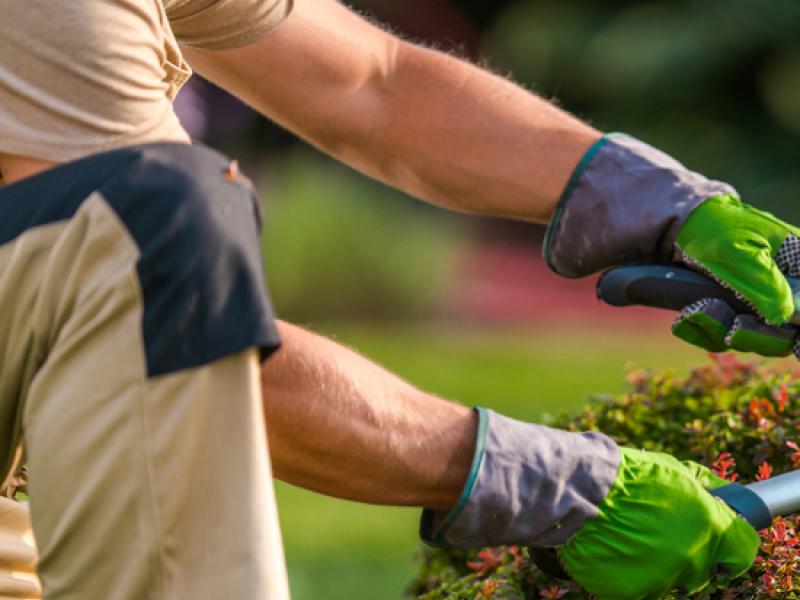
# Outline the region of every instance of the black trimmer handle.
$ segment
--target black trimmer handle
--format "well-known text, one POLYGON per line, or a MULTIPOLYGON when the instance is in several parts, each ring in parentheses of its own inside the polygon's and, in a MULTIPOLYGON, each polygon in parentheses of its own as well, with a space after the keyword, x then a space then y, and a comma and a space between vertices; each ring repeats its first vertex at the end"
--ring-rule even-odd
POLYGON ((597 284, 597 297, 611 306, 620 307, 639 305, 678 311, 702 298, 718 298, 724 300, 739 314, 752 314, 752 309, 738 299, 732 292, 699 272, 684 267, 657 265, 634 265, 610 269, 603 274, 597 284))
MULTIPOLYGON (((728 303, 737 314, 754 314, 753 309, 736 297, 732 291, 722 286, 710 278, 689 268, 669 265, 644 264, 619 267, 608 270, 599 279, 596 290, 598 298, 611 306, 620 307, 639 305, 677 311, 699 300, 707 298, 718 298, 728 303)), ((793 294, 796 311, 788 322, 800 326, 800 277, 786 277, 793 294)))

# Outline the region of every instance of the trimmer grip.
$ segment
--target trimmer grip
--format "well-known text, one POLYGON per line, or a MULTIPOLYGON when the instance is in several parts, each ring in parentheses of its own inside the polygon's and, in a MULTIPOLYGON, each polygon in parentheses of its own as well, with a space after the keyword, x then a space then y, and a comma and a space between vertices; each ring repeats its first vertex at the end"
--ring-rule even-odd
POLYGON ((752 314, 753 310, 736 298, 733 292, 723 287, 713 280, 695 271, 683 267, 656 265, 635 265, 611 269, 603 274, 597 284, 597 295, 599 299, 612 306, 621 307, 635 305, 640 305, 677 311, 701 299, 708 298, 718 298, 724 300, 739 314, 752 314))
MULTIPOLYGON (((597 284, 597 298, 612 306, 620 307, 640 305, 677 311, 701 299, 716 298, 723 300, 731 306, 737 314, 753 314, 754 310, 736 297, 734 293, 703 274, 685 267, 666 265, 650 265, 644 264, 613 268, 603 274, 597 284)), ((794 298, 795 311, 788 322, 800 326, 800 278, 788 276, 786 278, 794 298)))

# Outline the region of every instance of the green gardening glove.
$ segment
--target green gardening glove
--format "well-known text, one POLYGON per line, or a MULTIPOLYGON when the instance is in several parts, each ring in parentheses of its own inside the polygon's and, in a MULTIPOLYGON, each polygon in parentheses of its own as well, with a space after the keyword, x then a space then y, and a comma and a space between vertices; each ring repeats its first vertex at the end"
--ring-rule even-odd
POLYGON ((770 214, 748 206, 732 195, 721 195, 707 200, 691 212, 675 240, 683 262, 713 278, 725 287, 733 290, 760 318, 737 314, 724 301, 706 299, 684 309, 673 325, 673 333, 681 339, 715 352, 731 349, 756 352, 768 356, 786 356, 797 346, 798 328, 786 324, 795 312, 794 296, 785 276, 800 276, 800 229, 785 223, 770 214))
POLYGON ((621 134, 608 134, 596 142, 587 152, 574 171, 555 210, 545 237, 544 254, 550 269, 565 277, 580 277, 616 266, 637 262, 686 264, 708 275, 730 289, 754 309, 755 315, 739 315, 722 300, 705 299, 685 309, 674 325, 673 333, 681 339, 715 352, 732 349, 774 356, 788 355, 797 344, 798 327, 784 325, 794 313, 793 296, 784 276, 800 276, 800 230, 741 202, 732 186, 692 171, 668 155, 640 140, 621 134))
POLYGON ((679 461, 669 455, 621 448, 621 461, 617 477, 599 508, 599 515, 587 521, 559 551, 559 557, 565 569, 581 586, 600 600, 655 600, 676 589, 694 592, 704 587, 713 573, 722 572, 733 577, 744 573, 753 562, 760 543, 759 536, 749 524, 706 490, 728 484, 697 463, 679 461))
POLYGON ((761 541, 753 528, 707 490, 727 483, 695 463, 682 463, 669 455, 619 448, 611 439, 597 432, 574 433, 518 421, 479 407, 477 434, 472 464, 460 497, 451 510, 424 509, 420 523, 420 535, 427 544, 463 548, 509 545, 527 546, 551 555, 554 548, 567 574, 600 600, 653 600, 680 586, 691 592, 702 588, 719 572, 735 576, 745 571, 753 561, 761 541))

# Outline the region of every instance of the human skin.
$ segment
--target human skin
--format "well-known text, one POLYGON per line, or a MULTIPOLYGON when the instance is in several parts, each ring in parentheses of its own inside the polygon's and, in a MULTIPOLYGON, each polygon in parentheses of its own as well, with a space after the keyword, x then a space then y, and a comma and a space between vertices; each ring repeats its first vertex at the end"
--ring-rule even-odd
POLYGON ((477 420, 472 410, 421 391, 353 351, 327 339, 287 323, 278 322, 283 344, 281 349, 262 365, 262 386, 270 452, 276 477, 296 485, 329 495, 368 503, 417 506, 446 509, 455 504, 468 473, 475 444, 477 420))
POLYGON ((51 161, 42 160, 32 157, 0 153, 0 183, 7 184, 12 183, 20 179, 34 175, 58 164, 51 161))
POLYGON ((297 0, 293 14, 275 31, 245 47, 217 52, 183 47, 184 55, 198 72, 244 100, 257 110, 348 165, 414 196, 453 210, 547 223, 575 165, 602 133, 506 79, 444 53, 406 42, 371 24, 334 0, 297 0))
MULTIPOLYGON (((317 147, 366 174, 424 200, 452 210, 547 223, 573 169, 588 148, 601 136, 600 132, 508 80, 449 55, 404 41, 367 21, 334 0, 297 0, 293 12, 277 30, 242 48, 219 51, 182 48, 194 69, 317 147)), ((471 410, 421 392, 350 350, 285 323, 280 324, 285 346, 263 366, 264 400, 274 472, 280 479, 324 493, 365 502, 447 508, 456 502, 471 464, 476 424, 471 410)), ((31 157, 0 155, 0 167, 8 183, 53 166, 31 157)))

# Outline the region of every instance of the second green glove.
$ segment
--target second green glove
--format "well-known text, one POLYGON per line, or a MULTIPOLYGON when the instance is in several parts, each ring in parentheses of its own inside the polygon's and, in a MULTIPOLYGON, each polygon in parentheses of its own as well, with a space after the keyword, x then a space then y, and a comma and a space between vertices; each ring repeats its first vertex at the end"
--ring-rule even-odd
POLYGON ((754 309, 760 319, 746 315, 736 315, 725 302, 706 299, 685 309, 673 325, 673 333, 681 339, 715 352, 731 349, 756 352, 768 356, 782 356, 790 354, 795 347, 798 334, 797 326, 785 325, 795 312, 794 294, 785 277, 800 275, 800 230, 779 220, 772 215, 747 205, 730 194, 709 199, 690 213, 676 239, 683 261, 729 288, 754 309))
POLYGON ((675 323, 672 332, 681 339, 715 352, 732 349, 772 356, 788 355, 795 349, 799 328, 785 325, 795 310, 795 301, 785 276, 800 276, 800 230, 741 202, 733 187, 693 172, 666 154, 630 136, 610 133, 590 148, 571 177, 549 225, 544 246, 545 259, 555 272, 568 277, 581 277, 610 267, 639 262, 687 265, 711 277, 753 307, 757 316, 736 314, 726 303, 707 298, 685 309, 675 323))
POLYGON ((419 533, 428 544, 469 548, 515 544, 539 548, 558 548, 558 555, 569 576, 600 600, 655 600, 678 586, 693 592, 701 588, 720 570, 734 577, 748 569, 759 547, 759 537, 751 526, 706 490, 726 483, 695 463, 682 463, 668 455, 617 447, 608 437, 598 433, 572 433, 517 421, 487 410, 478 409, 480 423, 471 472, 458 503, 451 511, 424 510, 419 533))

